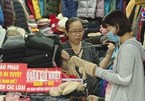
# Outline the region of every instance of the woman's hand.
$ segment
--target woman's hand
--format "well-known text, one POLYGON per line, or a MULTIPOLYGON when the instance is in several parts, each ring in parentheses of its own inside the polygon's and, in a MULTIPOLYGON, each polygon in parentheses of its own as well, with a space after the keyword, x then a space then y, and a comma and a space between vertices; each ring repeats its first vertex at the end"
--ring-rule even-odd
POLYGON ((61 51, 61 56, 63 59, 68 61, 70 59, 70 55, 64 50, 61 51))
POLYGON ((115 48, 115 45, 112 43, 108 43, 108 47, 107 45, 108 49, 106 55, 107 56, 109 56, 107 57, 111 59, 113 52, 115 48))
POLYGON ((108 49, 109 53, 110 52, 114 51, 115 47, 116 46, 112 43, 108 43, 108 47, 107 45, 108 49))

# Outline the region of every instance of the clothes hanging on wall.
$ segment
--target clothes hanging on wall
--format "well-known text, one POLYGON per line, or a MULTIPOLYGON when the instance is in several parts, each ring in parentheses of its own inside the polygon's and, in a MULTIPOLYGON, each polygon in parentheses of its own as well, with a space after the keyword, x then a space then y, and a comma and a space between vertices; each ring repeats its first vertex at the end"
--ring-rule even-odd
POLYGON ((137 1, 135 0, 131 0, 128 4, 126 8, 126 14, 130 21, 132 25, 132 28, 134 32, 134 37, 135 35, 136 39, 142 43, 142 46, 145 42, 144 38, 145 30, 145 7, 140 5, 144 5, 142 4, 144 3, 137 5, 137 1))

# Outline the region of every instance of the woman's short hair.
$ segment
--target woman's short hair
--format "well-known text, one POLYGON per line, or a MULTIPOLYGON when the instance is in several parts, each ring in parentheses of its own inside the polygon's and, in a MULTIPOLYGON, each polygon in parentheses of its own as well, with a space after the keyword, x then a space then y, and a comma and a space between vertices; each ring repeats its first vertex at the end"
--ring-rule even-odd
POLYGON ((66 31, 68 31, 70 27, 70 24, 74 22, 79 21, 82 23, 82 20, 80 18, 76 17, 71 17, 71 18, 67 20, 65 25, 66 31))
POLYGON ((119 10, 115 10, 111 12, 105 16, 102 20, 102 25, 103 27, 107 27, 107 25, 114 26, 117 28, 119 28, 118 32, 117 33, 118 36, 122 36, 123 35, 127 32, 131 32, 132 31, 131 26, 131 24, 129 20, 123 12, 119 10))

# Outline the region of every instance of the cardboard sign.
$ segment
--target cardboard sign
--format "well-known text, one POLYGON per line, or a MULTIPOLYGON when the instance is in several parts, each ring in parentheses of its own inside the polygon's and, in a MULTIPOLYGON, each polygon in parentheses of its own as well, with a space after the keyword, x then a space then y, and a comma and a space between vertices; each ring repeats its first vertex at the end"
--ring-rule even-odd
POLYGON ((0 63, 0 91, 25 91, 26 89, 26 78, 27 64, 10 63, 9 63, 0 63))
POLYGON ((48 92, 51 87, 56 87, 61 84, 62 80, 62 73, 61 68, 46 68, 48 69, 44 68, 35 69, 33 68, 34 69, 30 68, 32 69, 27 69, 26 83, 27 87, 26 91, 29 92, 48 92))

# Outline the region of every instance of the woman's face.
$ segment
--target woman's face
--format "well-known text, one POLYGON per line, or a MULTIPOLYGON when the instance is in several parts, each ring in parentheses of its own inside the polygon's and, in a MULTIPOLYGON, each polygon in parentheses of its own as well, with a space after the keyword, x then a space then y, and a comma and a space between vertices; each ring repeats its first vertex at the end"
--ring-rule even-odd
POLYGON ((100 31, 103 35, 106 35, 108 33, 107 28, 103 28, 103 26, 101 24, 100 31))
POLYGON ((116 33, 117 35, 117 30, 115 26, 113 26, 107 25, 106 29, 108 33, 111 32, 115 35, 116 33))
POLYGON ((79 44, 83 37, 84 30, 83 29, 82 23, 79 21, 74 21, 76 22, 72 22, 69 26, 69 31, 68 29, 67 35, 69 39, 69 41, 70 41, 75 44, 79 44))

